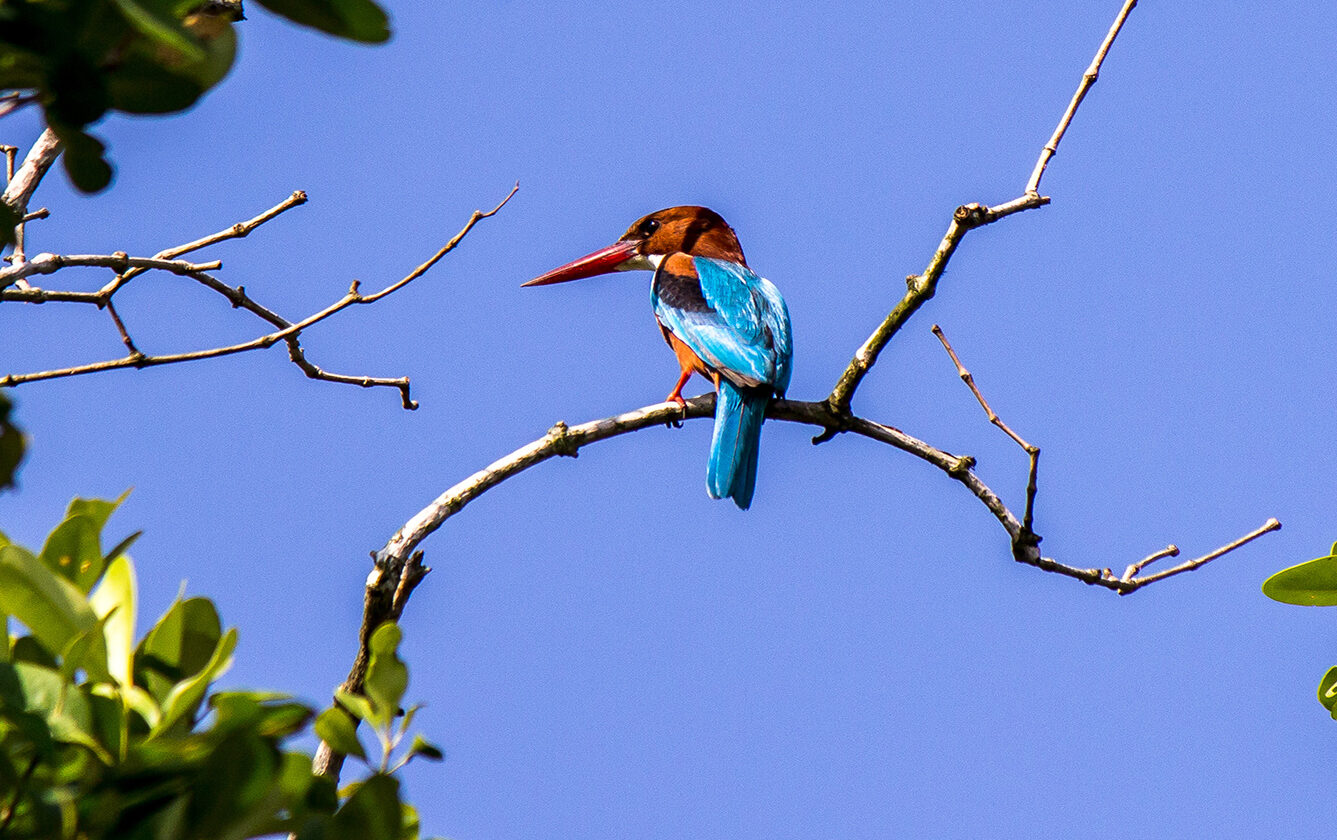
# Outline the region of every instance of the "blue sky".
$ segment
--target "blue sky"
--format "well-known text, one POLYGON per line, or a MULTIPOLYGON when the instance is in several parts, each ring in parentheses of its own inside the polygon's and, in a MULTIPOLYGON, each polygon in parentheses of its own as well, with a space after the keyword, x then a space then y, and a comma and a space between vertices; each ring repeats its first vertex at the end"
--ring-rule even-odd
MULTIPOLYGON (((1310 3, 1144 4, 1135 10, 1043 182, 1054 203, 969 235, 932 300, 891 345, 856 397, 855 410, 979 461, 979 475, 1019 508, 1025 456, 988 423, 928 328, 940 322, 1002 417, 1043 451, 1036 523, 1046 554, 1077 565, 1121 567, 1171 542, 1196 556, 1278 517, 1285 529, 1203 569, 1123 598, 1012 563, 1002 529, 962 488, 918 460, 859 438, 810 447, 811 429, 768 423, 751 511, 705 497, 706 421, 624 437, 535 469, 476 502, 423 545, 432 568, 403 620, 421 727, 447 750, 445 763, 411 768, 407 780, 428 832, 456 838, 1159 837, 1317 836, 1330 829, 1336 727, 1313 697, 1319 676, 1337 660, 1336 612, 1279 606, 1257 591, 1271 571, 1325 553, 1337 534, 1329 477, 1337 467, 1330 220, 1337 10, 1310 3)), ((519 289, 524 280, 611 241, 641 214, 680 202, 711 205, 736 227, 751 265, 782 288, 794 319, 794 398, 818 400, 933 251, 955 205, 1014 199, 1120 4, 1102 2, 766 4, 390 4, 397 37, 380 49, 337 43, 249 9, 238 66, 221 87, 180 118, 104 122, 119 176, 109 193, 85 199, 52 176, 34 200, 55 213, 29 230, 34 250, 147 254, 222 228, 305 188, 312 201, 240 241, 213 248, 224 278, 290 318, 320 309, 358 277, 370 286, 399 278, 520 180, 518 196, 429 274, 390 298, 336 317, 305 336, 312 361, 339 372, 411 376, 420 411, 403 412, 395 393, 307 381, 279 349, 198 364, 25 385, 12 392, 32 444, 19 492, 0 496, 0 523, 13 538, 38 544, 70 496, 133 493, 111 528, 147 531, 135 550, 147 612, 165 609, 180 587, 214 598, 242 639, 228 684, 283 689, 320 702, 351 664, 368 553, 445 488, 561 421, 582 422, 658 401, 677 372, 650 316, 646 274, 616 275, 553 288, 519 289)), ((176 278, 143 276, 117 300, 143 348, 164 353, 251 338, 258 325, 176 278)), ((122 350, 105 316, 48 306, 0 310, 0 366, 6 373, 115 356, 122 350)), ((4 121, 4 142, 30 143, 38 125, 22 115, 4 121)))

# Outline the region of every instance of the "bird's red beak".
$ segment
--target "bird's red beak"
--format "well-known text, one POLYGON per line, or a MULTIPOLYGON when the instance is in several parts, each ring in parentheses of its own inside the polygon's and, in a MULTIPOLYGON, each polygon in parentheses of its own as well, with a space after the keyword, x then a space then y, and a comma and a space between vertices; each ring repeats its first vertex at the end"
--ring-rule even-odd
POLYGON ((522 284, 522 286, 540 286, 570 281, 613 272, 617 270, 620 265, 637 256, 636 249, 640 243, 634 240, 623 240, 553 270, 522 284))

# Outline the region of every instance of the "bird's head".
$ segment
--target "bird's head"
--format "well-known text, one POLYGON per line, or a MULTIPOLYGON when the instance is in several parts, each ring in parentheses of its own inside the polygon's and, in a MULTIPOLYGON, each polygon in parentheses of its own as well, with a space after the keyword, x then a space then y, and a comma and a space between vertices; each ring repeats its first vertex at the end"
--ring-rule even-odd
POLYGON ((534 286, 554 284, 618 271, 655 270, 664 256, 679 253, 728 260, 746 265, 741 247, 733 230, 718 213, 701 206, 677 206, 654 212, 634 222, 617 242, 546 273, 521 285, 534 286))

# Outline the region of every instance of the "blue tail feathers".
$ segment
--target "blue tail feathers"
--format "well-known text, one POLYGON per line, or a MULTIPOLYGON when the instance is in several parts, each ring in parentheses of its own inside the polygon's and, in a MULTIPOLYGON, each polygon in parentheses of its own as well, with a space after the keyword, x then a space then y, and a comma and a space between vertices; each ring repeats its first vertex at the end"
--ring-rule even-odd
POLYGON ((740 509, 748 509, 754 492, 761 430, 766 409, 771 397, 771 388, 739 388, 721 377, 717 401, 716 418, 708 467, 708 493, 713 498, 731 497, 740 509))

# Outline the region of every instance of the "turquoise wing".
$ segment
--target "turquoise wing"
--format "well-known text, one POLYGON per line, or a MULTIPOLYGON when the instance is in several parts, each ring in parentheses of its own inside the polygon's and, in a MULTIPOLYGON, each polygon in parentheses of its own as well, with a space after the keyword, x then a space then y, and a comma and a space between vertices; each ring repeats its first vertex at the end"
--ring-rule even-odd
POLYGON ((793 347, 789 316, 784 300, 775 286, 743 265, 729 261, 695 256, 691 262, 697 277, 658 278, 652 296, 656 317, 702 359, 736 384, 749 387, 766 386, 783 394, 790 382, 793 347))

